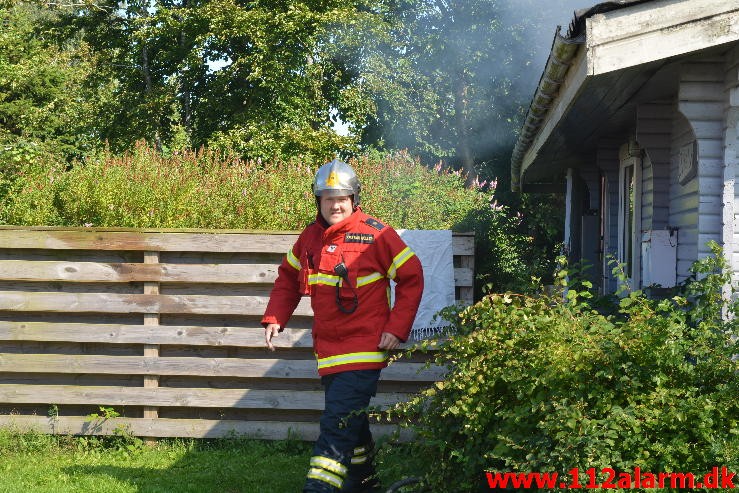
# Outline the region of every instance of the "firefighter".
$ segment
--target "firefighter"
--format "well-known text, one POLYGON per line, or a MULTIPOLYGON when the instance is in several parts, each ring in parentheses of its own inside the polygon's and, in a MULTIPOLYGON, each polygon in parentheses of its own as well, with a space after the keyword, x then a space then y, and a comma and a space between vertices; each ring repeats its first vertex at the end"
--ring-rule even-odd
POLYGON ((402 240, 394 229, 367 215, 360 208, 360 183, 354 171, 348 164, 336 159, 319 167, 312 186, 318 210, 316 220, 306 227, 279 267, 278 276, 262 321, 267 348, 274 350, 272 341, 284 328, 303 295, 310 296, 314 315, 312 333, 314 351, 325 395, 325 407, 320 422, 320 433, 314 448, 303 492, 346 492, 361 493, 375 491, 379 485, 372 462, 373 442, 365 410, 376 391, 381 369, 387 366, 388 353, 407 339, 419 305, 423 289, 423 273, 419 259, 402 240), (395 302, 390 307, 390 280, 396 281, 395 302))

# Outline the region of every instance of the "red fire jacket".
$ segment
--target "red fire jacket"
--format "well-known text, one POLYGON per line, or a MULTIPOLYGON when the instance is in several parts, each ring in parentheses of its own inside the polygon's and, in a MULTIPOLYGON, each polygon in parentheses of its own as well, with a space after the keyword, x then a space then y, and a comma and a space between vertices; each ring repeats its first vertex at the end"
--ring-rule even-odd
POLYGON ((402 240, 394 229, 367 215, 357 208, 351 216, 330 227, 320 216, 304 230, 279 267, 278 276, 262 321, 263 325, 275 323, 284 328, 303 295, 310 295, 314 317, 312 335, 320 375, 363 369, 378 369, 386 366, 387 353, 377 348, 382 332, 389 332, 404 342, 408 337, 423 293, 423 273, 419 259, 402 240), (343 262, 346 267, 348 282, 335 272, 335 266, 343 262), (390 307, 390 279, 396 282, 394 306, 390 307), (345 313, 352 310, 355 293, 357 297, 356 310, 352 313, 345 313))

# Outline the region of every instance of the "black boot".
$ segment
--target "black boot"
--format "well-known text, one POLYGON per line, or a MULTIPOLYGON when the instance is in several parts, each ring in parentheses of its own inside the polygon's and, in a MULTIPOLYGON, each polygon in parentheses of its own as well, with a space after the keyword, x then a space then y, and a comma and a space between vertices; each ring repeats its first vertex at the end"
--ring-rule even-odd
POLYGON ((368 444, 354 449, 354 454, 352 458, 352 462, 348 469, 348 473, 341 490, 342 493, 371 493, 380 492, 380 483, 373 463, 374 453, 374 448, 373 444, 368 444))
POLYGON ((330 457, 331 453, 324 455, 316 455, 310 458, 310 466, 303 491, 305 493, 338 493, 343 491, 343 486, 347 479, 348 472, 348 468, 340 462, 330 457))
POLYGON ((343 493, 377 493, 381 492, 379 479, 374 475, 361 479, 355 479, 350 476, 347 478, 341 491, 343 493))

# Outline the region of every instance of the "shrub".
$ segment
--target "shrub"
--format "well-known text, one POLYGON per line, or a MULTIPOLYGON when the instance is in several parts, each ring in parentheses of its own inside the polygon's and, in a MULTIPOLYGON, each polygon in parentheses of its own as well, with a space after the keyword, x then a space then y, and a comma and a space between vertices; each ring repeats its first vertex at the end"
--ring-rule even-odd
MULTIPOLYGON (((120 156, 105 152, 75 164, 71 169, 36 161, 25 163, 18 172, 8 176, 0 211, 3 223, 19 225, 48 225, 153 228, 195 228, 289 230, 299 230, 316 217, 316 207, 310 191, 316 165, 298 160, 249 161, 216 151, 204 149, 197 152, 182 152, 166 157, 141 142, 133 152, 120 156)), ((403 152, 398 154, 366 156, 352 162, 363 184, 362 199, 365 211, 378 216, 398 228, 427 229, 450 229, 488 202, 490 193, 464 187, 463 177, 452 172, 428 169, 403 152)))
POLYGON ((570 289, 565 298, 494 293, 456 315, 458 334, 450 338, 435 359, 450 369, 446 379, 395 410, 419 433, 412 445, 414 455, 426 458, 425 478, 434 491, 463 492, 479 489, 485 471, 540 472, 611 468, 629 473, 636 467, 653 472, 690 472, 703 475, 716 465, 739 469, 739 362, 731 357, 739 352, 735 319, 722 317, 722 308, 732 317, 737 305, 722 303, 721 288, 729 279, 720 252, 693 265, 694 276, 682 286, 682 294, 666 300, 651 300, 636 291, 621 299, 617 315, 605 317, 585 303, 586 293, 570 289))

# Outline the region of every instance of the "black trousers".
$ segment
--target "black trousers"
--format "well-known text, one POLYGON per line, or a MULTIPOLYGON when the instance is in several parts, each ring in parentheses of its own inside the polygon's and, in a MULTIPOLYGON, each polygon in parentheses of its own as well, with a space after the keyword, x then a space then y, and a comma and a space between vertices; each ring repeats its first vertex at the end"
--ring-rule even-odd
POLYGON ((367 413, 365 411, 376 392, 380 374, 379 370, 353 370, 329 375, 321 378, 325 394, 325 408, 320 421, 320 433, 314 447, 310 469, 303 492, 324 492, 331 493, 340 491, 348 472, 355 447, 371 444, 372 440, 367 413))

